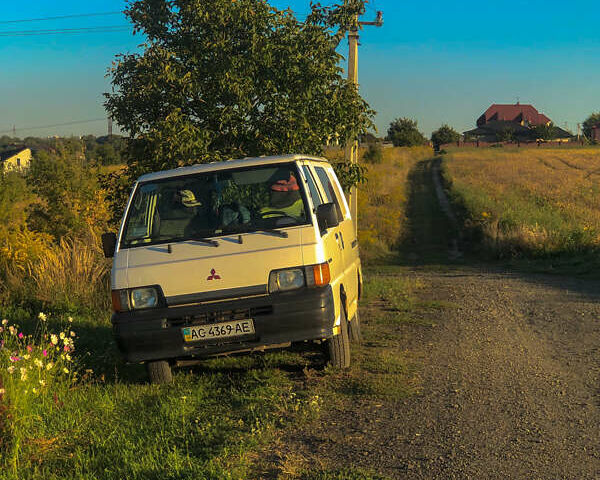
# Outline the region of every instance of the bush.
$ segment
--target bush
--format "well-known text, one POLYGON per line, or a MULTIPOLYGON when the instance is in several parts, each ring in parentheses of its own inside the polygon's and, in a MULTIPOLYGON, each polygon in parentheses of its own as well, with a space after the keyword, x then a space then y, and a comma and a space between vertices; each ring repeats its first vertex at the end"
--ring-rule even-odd
POLYGON ((369 143, 368 146, 367 151, 364 153, 363 158, 364 161, 371 164, 380 164, 383 160, 383 150, 380 143, 369 143))
POLYGON ((391 122, 388 131, 387 138, 397 147, 408 147, 424 145, 428 142, 427 141, 423 134, 418 130, 417 121, 407 118, 398 118, 391 122))

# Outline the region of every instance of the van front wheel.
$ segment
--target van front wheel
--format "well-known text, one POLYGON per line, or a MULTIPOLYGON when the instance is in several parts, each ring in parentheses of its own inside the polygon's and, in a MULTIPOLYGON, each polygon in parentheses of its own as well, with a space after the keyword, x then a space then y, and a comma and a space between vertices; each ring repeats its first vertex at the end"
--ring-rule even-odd
POLYGON ((329 357, 329 363, 336 368, 348 368, 350 365, 350 344, 348 330, 348 324, 345 313, 342 307, 340 323, 340 333, 327 340, 329 357))
POLYGON ((171 367, 167 361, 162 360, 158 361, 147 362, 146 366, 148 375, 151 383, 154 384, 166 384, 172 382, 172 374, 171 367))

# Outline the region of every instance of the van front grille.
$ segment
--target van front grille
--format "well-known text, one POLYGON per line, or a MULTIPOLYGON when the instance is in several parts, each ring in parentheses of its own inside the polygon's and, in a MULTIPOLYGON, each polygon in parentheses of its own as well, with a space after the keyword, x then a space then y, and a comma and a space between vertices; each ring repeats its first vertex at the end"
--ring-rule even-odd
POLYGON ((207 312, 191 316, 187 316, 177 319, 171 319, 169 322, 170 326, 177 327, 210 324, 241 320, 255 318, 253 317, 272 314, 274 307, 270 306, 261 306, 248 309, 219 310, 215 311, 207 312))

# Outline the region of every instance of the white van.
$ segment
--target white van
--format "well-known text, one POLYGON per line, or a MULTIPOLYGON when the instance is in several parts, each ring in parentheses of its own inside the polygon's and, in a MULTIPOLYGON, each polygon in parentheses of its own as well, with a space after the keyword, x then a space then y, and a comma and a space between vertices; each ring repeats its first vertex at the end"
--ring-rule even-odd
POLYGON ((171 367, 186 365, 206 357, 290 346, 292 342, 327 342, 330 362, 341 369, 350 365, 349 339, 359 340, 360 332, 357 305, 362 286, 361 268, 354 226, 346 200, 333 169, 327 160, 303 155, 283 155, 210 163, 143 175, 135 183, 118 234, 108 233, 102 237, 105 256, 113 257, 112 275, 113 329, 119 348, 128 362, 145 362, 152 383, 171 382, 171 367))

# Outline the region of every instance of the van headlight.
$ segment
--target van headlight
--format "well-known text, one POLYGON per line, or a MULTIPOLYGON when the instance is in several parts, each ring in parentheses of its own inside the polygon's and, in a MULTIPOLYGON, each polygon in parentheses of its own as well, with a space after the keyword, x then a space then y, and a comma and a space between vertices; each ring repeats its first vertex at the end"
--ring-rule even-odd
POLYGON ((112 295, 113 310, 116 312, 122 312, 134 310, 155 308, 165 303, 160 301, 163 298, 161 289, 157 286, 150 286, 148 287, 141 287, 129 289, 113 290, 112 295))
POLYGON ((156 289, 152 287, 147 287, 145 288, 140 288, 132 289, 130 295, 131 301, 131 305, 132 309, 139 309, 152 308, 158 306, 158 293, 156 289))
POLYGON ((269 289, 270 293, 281 291, 285 291, 297 289, 305 286, 305 281, 304 270, 301 268, 292 268, 290 269, 280 270, 271 272, 269 280, 269 289))
POLYGON ((330 272, 329 265, 326 261, 325 263, 300 267, 272 271, 269 276, 269 293, 272 293, 297 289, 304 287, 321 287, 330 284, 330 272))

